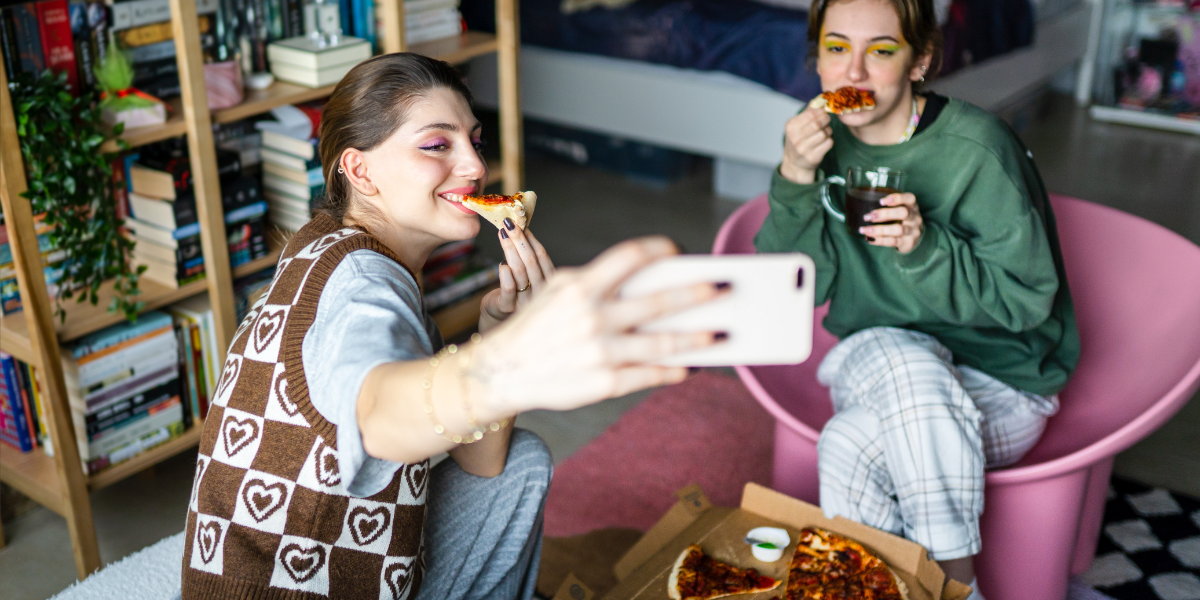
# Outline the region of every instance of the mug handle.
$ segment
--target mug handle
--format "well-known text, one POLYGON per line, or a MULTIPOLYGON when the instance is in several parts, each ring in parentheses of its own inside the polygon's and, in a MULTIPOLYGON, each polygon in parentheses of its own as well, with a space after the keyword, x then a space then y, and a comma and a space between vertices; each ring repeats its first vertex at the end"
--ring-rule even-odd
POLYGON ((844 178, 840 176, 835 175, 827 178, 820 184, 820 192, 822 203, 827 212, 834 216, 838 221, 845 222, 846 219, 844 214, 833 207, 829 190, 830 185, 840 185, 845 186, 846 183, 844 178))

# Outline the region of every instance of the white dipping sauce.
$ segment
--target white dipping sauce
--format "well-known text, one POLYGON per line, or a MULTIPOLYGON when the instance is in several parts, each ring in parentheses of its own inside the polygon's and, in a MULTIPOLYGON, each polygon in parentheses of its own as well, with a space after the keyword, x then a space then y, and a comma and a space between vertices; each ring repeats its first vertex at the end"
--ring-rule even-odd
POLYGON ((762 548, 756 545, 752 545, 752 554, 758 560, 769 563, 777 561, 783 556, 783 552, 790 543, 790 537, 785 529, 770 527, 759 527, 750 531, 746 537, 775 545, 776 549, 762 548))

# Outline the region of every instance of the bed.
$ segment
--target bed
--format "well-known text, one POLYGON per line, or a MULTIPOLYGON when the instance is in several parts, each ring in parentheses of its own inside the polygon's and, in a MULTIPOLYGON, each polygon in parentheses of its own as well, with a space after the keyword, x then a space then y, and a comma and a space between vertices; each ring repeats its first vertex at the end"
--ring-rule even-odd
MULTIPOLYGON (((806 65, 807 12, 744 0, 639 0, 621 8, 594 8, 572 12, 562 11, 563 0, 523 0, 521 7, 522 50, 521 57, 522 109, 528 117, 713 157, 715 190, 719 195, 744 200, 765 191, 771 170, 781 157, 782 125, 820 90, 816 75, 806 65)), ((932 88, 998 112, 1028 96, 1066 68, 1080 64, 1079 86, 1090 77, 1088 43, 1098 25, 1090 0, 952 0, 943 26, 947 39, 946 73, 932 88)), ((481 106, 496 107, 494 56, 475 58, 467 73, 481 106)), ((494 12, 487 0, 463 0, 462 11, 471 29, 492 29, 494 12)))

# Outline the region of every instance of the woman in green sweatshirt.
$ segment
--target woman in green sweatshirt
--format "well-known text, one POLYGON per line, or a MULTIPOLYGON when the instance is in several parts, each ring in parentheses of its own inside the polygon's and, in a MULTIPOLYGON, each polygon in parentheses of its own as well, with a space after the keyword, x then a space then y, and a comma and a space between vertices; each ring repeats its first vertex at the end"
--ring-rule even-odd
MULTIPOLYGON (((967 583, 975 578, 970 558, 980 550, 978 518, 983 508, 984 469, 1016 463, 1036 442, 1078 360, 1079 342, 1051 207, 1031 155, 1003 122, 982 109, 956 99, 918 92, 922 83, 939 68, 941 40, 931 0, 817 0, 810 11, 809 37, 815 47, 816 67, 825 91, 849 86, 873 92, 877 108, 833 118, 822 109, 808 107, 786 124, 784 157, 769 189, 770 213, 755 241, 759 252, 805 252, 817 265, 817 303, 831 302, 824 327, 842 340, 823 360, 817 377, 831 389, 835 412, 818 444, 822 509, 903 535, 924 545, 952 576, 967 583), (885 168, 905 173, 904 193, 890 194, 855 235, 822 203, 821 190, 831 175, 845 175, 850 167, 885 168)), ((828 188, 836 207, 842 194, 837 186, 828 188)))

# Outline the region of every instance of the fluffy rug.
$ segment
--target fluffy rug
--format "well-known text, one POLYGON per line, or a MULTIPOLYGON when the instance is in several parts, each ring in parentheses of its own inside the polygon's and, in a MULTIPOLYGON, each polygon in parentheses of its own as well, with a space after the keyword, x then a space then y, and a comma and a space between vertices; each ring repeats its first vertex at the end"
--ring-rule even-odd
POLYGON ((769 485, 775 422, 736 378, 702 371, 680 384, 656 391, 601 435, 555 468, 545 513, 546 536, 572 536, 611 526, 647 530, 676 502, 674 491, 697 482, 716 505, 738 506, 744 484, 751 481, 769 485))

